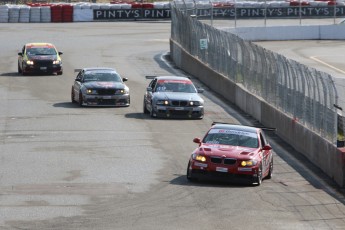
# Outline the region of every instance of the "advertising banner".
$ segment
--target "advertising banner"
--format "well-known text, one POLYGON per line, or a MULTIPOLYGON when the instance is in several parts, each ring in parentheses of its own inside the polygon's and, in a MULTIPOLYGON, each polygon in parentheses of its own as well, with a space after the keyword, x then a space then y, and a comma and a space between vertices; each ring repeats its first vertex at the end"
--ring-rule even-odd
MULTIPOLYGON (((295 6, 289 7, 271 8, 238 8, 234 7, 226 8, 200 9, 196 9, 197 16, 202 18, 211 16, 211 9, 213 12, 213 19, 222 18, 234 19, 263 18, 300 18, 298 17, 308 18, 339 17, 345 16, 345 6, 335 6, 315 7, 303 6, 301 7, 295 6)), ((100 20, 139 19, 170 19, 171 15, 171 9, 97 9, 93 11, 93 16, 95 21, 100 20)))

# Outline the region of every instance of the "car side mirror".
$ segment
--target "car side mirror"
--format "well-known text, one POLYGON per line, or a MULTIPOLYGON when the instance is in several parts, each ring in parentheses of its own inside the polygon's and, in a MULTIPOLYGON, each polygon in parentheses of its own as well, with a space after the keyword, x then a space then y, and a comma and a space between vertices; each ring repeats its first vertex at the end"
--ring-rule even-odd
POLYGON ((263 150, 267 151, 272 149, 272 147, 268 145, 264 145, 266 146, 263 146, 262 150, 263 150))
POLYGON ((22 53, 20 52, 17 54, 20 56, 22 56, 22 53))
POLYGON ((196 143, 200 144, 201 143, 201 139, 199 138, 195 138, 194 137, 193 142, 196 143))
POLYGON ((81 82, 81 79, 80 78, 76 78, 75 81, 80 82, 81 82))
POLYGON ((147 87, 147 89, 145 89, 149 92, 152 92, 152 88, 151 87, 147 87))
POLYGON ((197 92, 199 93, 203 93, 204 91, 205 90, 201 88, 197 88, 197 92))
POLYGON ((122 78, 123 81, 128 81, 128 78, 122 78))
POLYGON ((62 52, 58 52, 59 55, 62 55, 64 53, 62 52))

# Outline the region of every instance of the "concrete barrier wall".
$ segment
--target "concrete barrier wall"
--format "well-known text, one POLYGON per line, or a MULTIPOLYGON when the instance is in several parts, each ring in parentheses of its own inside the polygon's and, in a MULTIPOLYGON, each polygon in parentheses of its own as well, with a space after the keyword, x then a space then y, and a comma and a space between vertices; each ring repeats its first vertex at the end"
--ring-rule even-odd
POLYGON ((233 33, 246 40, 254 41, 275 40, 320 40, 324 39, 341 40, 345 39, 345 24, 338 24, 334 25, 327 25, 289 26, 282 26, 260 27, 247 27, 231 28, 223 29, 226 31, 233 33))
POLYGON ((247 91, 239 84, 234 83, 224 76, 214 71, 188 53, 180 46, 172 40, 170 40, 170 49, 172 58, 177 66, 186 72, 196 77, 211 89, 217 92, 231 102, 235 104, 245 112, 249 114, 266 126, 277 128, 277 135, 287 142, 295 149, 301 153, 337 183, 340 187, 345 187, 345 150, 337 148, 334 144, 327 141, 302 125, 296 120, 273 107, 261 99, 251 94, 247 91))

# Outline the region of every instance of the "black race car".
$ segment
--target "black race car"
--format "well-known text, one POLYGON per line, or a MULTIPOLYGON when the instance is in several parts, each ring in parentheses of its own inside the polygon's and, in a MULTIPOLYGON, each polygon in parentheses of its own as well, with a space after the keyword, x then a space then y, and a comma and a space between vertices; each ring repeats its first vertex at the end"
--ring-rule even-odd
POLYGON ((54 74, 61 75, 63 74, 62 61, 60 55, 64 54, 58 51, 54 45, 50 43, 28 43, 23 46, 22 51, 18 53, 18 73, 23 75, 43 73, 41 74, 54 74))
POLYGON ((129 89, 124 82, 128 80, 127 78, 123 78, 119 75, 115 69, 110 68, 94 67, 96 68, 85 68, 75 71, 78 72, 71 90, 71 101, 77 103, 81 106, 125 106, 125 107, 130 105, 130 96, 129 89))

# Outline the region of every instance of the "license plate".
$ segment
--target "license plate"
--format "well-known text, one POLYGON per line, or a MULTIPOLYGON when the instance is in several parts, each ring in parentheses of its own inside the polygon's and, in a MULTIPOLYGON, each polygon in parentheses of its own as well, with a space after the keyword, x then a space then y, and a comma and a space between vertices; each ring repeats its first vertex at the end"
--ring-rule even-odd
POLYGON ((111 96, 103 96, 102 99, 111 99, 111 96))
POLYGON ((40 67, 40 70, 47 70, 47 67, 40 67))
POLYGON ((216 171, 221 172, 228 172, 228 169, 226 168, 220 167, 216 167, 216 171))
POLYGON ((184 110, 184 108, 182 107, 176 107, 175 110, 184 110))

